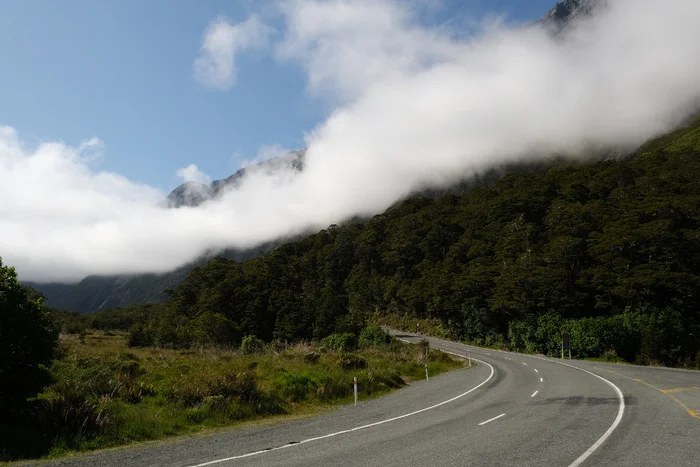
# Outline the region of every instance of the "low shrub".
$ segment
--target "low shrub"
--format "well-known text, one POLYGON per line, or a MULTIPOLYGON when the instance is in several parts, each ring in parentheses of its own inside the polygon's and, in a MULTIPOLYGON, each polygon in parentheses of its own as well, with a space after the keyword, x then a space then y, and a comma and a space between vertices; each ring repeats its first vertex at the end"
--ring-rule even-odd
MULTIPOLYGON (((388 345, 378 346, 383 339, 376 329, 364 332, 363 345, 373 344, 357 352, 354 334, 337 334, 325 340, 324 352, 319 351, 320 346, 305 342, 284 346, 279 354, 271 351, 248 357, 241 352, 213 348, 159 349, 127 348, 127 335, 112 336, 89 334, 84 345, 73 337, 50 369, 53 381, 16 420, 0 419, 0 460, 31 456, 59 455, 72 450, 89 450, 195 431, 203 427, 224 426, 231 423, 296 410, 294 404, 313 405, 346 402, 352 399, 353 377, 357 377, 362 398, 372 397, 405 384, 403 379, 420 379, 424 368, 415 362, 415 347, 392 340, 388 345)), ((440 362, 432 355, 429 364, 431 375, 456 366, 440 362)), ((250 337, 246 345, 246 353, 254 353, 264 349, 260 341, 250 337)))
POLYGON ((132 326, 129 331, 128 336, 128 347, 148 347, 154 345, 153 337, 149 329, 144 327, 144 324, 138 323, 132 326))
POLYGON ((345 370, 354 369, 358 369, 367 368, 368 365, 366 360, 359 356, 350 354, 340 355, 336 362, 338 366, 345 370))
POLYGON ((321 349, 328 350, 332 350, 338 352, 351 352, 357 349, 357 339, 355 335, 351 333, 335 333, 326 337, 321 340, 319 345, 321 349))
POLYGON ((367 326, 362 330, 358 339, 358 346, 361 348, 373 347, 385 345, 390 342, 391 338, 380 326, 367 326))
POLYGON ((261 352, 264 348, 264 342, 260 339, 253 335, 247 335, 243 337, 240 348, 241 352, 245 354, 253 354, 261 352))
POLYGON ((304 357, 304 360, 309 363, 314 363, 314 364, 318 362, 320 358, 319 354, 315 352, 309 352, 311 353, 307 353, 304 357))
POLYGON ((207 397, 216 396, 221 396, 225 398, 232 398, 245 403, 255 403, 259 396, 255 374, 251 371, 244 371, 239 373, 226 373, 222 374, 212 373, 207 375, 193 374, 181 379, 166 392, 168 398, 187 407, 199 406, 207 397))
POLYGON ((318 388, 318 386, 308 375, 303 373, 299 374, 285 372, 277 379, 273 385, 274 390, 283 398, 294 402, 305 400, 310 394, 314 394, 318 388))

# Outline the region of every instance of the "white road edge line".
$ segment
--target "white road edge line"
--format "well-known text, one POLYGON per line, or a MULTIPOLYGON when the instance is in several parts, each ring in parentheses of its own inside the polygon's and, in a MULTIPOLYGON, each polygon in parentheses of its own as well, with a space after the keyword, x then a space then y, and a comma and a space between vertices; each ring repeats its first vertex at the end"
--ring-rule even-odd
POLYGON ((535 397, 538 393, 540 391, 536 390, 531 396, 531 398, 535 397))
MULTIPOLYGON (((491 371, 489 377, 485 380, 467 391, 447 400, 425 408, 395 417, 364 425, 316 437, 306 439, 294 444, 288 444, 276 447, 231 457, 219 459, 189 466, 190 467, 203 467, 233 460, 251 457, 269 452, 288 448, 311 442, 333 437, 344 434, 380 425, 408 417, 436 408, 454 401, 465 396, 486 384, 493 376, 495 372, 493 366, 488 363, 478 359, 472 358, 473 360, 488 365, 491 371)), ((452 352, 446 352, 454 355, 458 355, 452 352)), ((501 414, 498 418, 506 414, 501 414)))
POLYGON ((479 423, 478 426, 482 426, 493 421, 498 419, 506 415, 507 414, 503 413, 499 415, 483 422, 479 423))
MULTIPOLYGON (((625 409, 625 404, 624 395, 618 386, 607 379, 597 374, 579 367, 552 359, 545 358, 534 356, 531 357, 546 361, 560 364, 589 374, 603 381, 613 388, 617 395, 619 400, 619 406, 617 415, 611 426, 608 429, 601 437, 572 463, 567 467, 578 467, 600 447, 610 436, 620 423, 623 417, 625 409)), ((540 378, 540 382, 543 382, 543 378, 540 378)))
POLYGON ((617 415, 613 423, 603 435, 598 440, 573 462, 567 467, 576 467, 580 465, 604 443, 617 427, 620 423, 624 414, 625 406, 624 396, 620 388, 610 381, 603 377, 587 370, 561 362, 551 361, 582 371, 598 378, 605 382, 614 389, 617 394, 620 403, 617 415))

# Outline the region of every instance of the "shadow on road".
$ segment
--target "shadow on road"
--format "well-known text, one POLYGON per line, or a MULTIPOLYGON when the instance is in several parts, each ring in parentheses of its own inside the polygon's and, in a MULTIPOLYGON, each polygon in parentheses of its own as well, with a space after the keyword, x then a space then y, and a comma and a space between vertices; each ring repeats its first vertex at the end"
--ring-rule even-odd
MULTIPOLYGON (((582 405, 591 406, 614 405, 619 405, 620 401, 617 397, 597 397, 575 396, 570 396, 566 397, 552 397, 535 401, 533 401, 533 404, 538 405, 543 405, 562 404, 568 406, 575 406, 582 405)), ((635 397, 625 396, 625 405, 637 405, 637 400, 635 397)))

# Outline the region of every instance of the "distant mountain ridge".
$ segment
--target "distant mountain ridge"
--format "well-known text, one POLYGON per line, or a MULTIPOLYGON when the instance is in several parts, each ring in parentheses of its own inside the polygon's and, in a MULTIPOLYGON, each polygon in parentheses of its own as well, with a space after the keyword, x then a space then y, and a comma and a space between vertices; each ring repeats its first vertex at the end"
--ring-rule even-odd
POLYGON ((557 32, 564 30, 572 24, 574 24, 580 17, 590 16, 593 11, 605 0, 565 0, 558 3, 544 16, 535 23, 548 27, 552 27, 557 32))
MULTIPOLYGON (((206 256, 166 274, 145 274, 102 276, 88 276, 77 284, 45 283, 24 282, 46 296, 49 305, 53 307, 86 313, 138 303, 160 302, 168 297, 162 291, 174 286, 183 280, 195 267, 202 266, 210 260, 212 256, 206 256)), ((209 184, 186 182, 174 189, 166 198, 167 205, 171 208, 196 207, 208 201, 217 199, 229 190, 234 190, 239 187, 245 175, 255 170, 262 170, 269 173, 292 169, 301 173, 305 167, 306 148, 298 151, 292 151, 282 156, 240 169, 227 178, 216 180, 209 184)), ((591 14, 595 6, 607 0, 565 0, 556 4, 548 13, 535 23, 551 28, 555 32, 561 32, 578 19, 591 14)), ((290 239, 281 239, 250 250, 227 250, 222 256, 240 261, 271 251, 290 239)), ((451 190, 429 190, 436 196, 451 190)), ((492 178, 498 174, 494 172, 489 176, 492 178)))
POLYGON ((246 175, 253 171, 263 171, 270 174, 290 169, 299 172, 303 171, 306 151, 303 149, 298 151, 292 151, 281 156, 246 167, 240 169, 227 178, 213 181, 210 185, 193 182, 185 182, 173 190, 167 197, 169 207, 176 208, 185 206, 190 207, 196 207, 206 201, 216 199, 229 190, 237 189, 246 175))
MULTIPOLYGON (((159 274, 140 274, 105 276, 91 275, 75 284, 51 283, 37 283, 29 281, 23 281, 24 285, 31 287, 46 297, 48 305, 55 308, 86 313, 92 313, 101 310, 125 306, 136 303, 150 303, 159 302, 167 299, 167 295, 162 292, 166 289, 174 287, 187 277, 194 268, 203 266, 215 256, 211 253, 167 273, 159 274)), ((271 251, 290 239, 281 239, 275 242, 270 242, 248 250, 236 250, 232 249, 222 252, 221 256, 231 260, 243 261, 271 251)))

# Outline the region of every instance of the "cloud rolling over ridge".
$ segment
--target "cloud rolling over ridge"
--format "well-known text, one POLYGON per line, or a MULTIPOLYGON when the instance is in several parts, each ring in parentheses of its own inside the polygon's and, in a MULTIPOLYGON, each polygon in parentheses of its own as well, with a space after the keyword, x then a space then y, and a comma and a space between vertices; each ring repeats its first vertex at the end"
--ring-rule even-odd
MULTIPOLYGON (((502 163, 559 153, 575 156, 585 150, 615 146, 629 149, 674 127, 700 107, 700 32, 693 23, 700 15, 700 2, 679 0, 671 8, 665 2, 648 0, 612 0, 595 15, 555 40, 538 27, 510 28, 494 23, 477 36, 466 38, 448 29, 421 26, 410 3, 391 0, 365 2, 300 0, 280 2, 278 9, 286 25, 271 52, 279 60, 296 62, 307 72, 309 93, 334 105, 332 115, 306 136, 308 148, 303 172, 250 170, 237 189, 196 208, 165 209, 162 202, 165 194, 110 173, 96 171, 90 163, 101 150, 101 142, 93 139, 74 149, 58 142, 25 149, 15 131, 5 126, 0 132, 0 253, 6 263, 16 265, 23 280, 77 280, 88 274, 166 272, 208 251, 229 247, 248 247, 285 235, 324 227, 357 214, 368 215, 379 212, 417 188, 447 185, 471 174, 502 163)), ((204 181, 208 178, 193 165, 178 172, 185 180, 204 181)), ((226 55, 217 66, 227 69, 226 55)))

